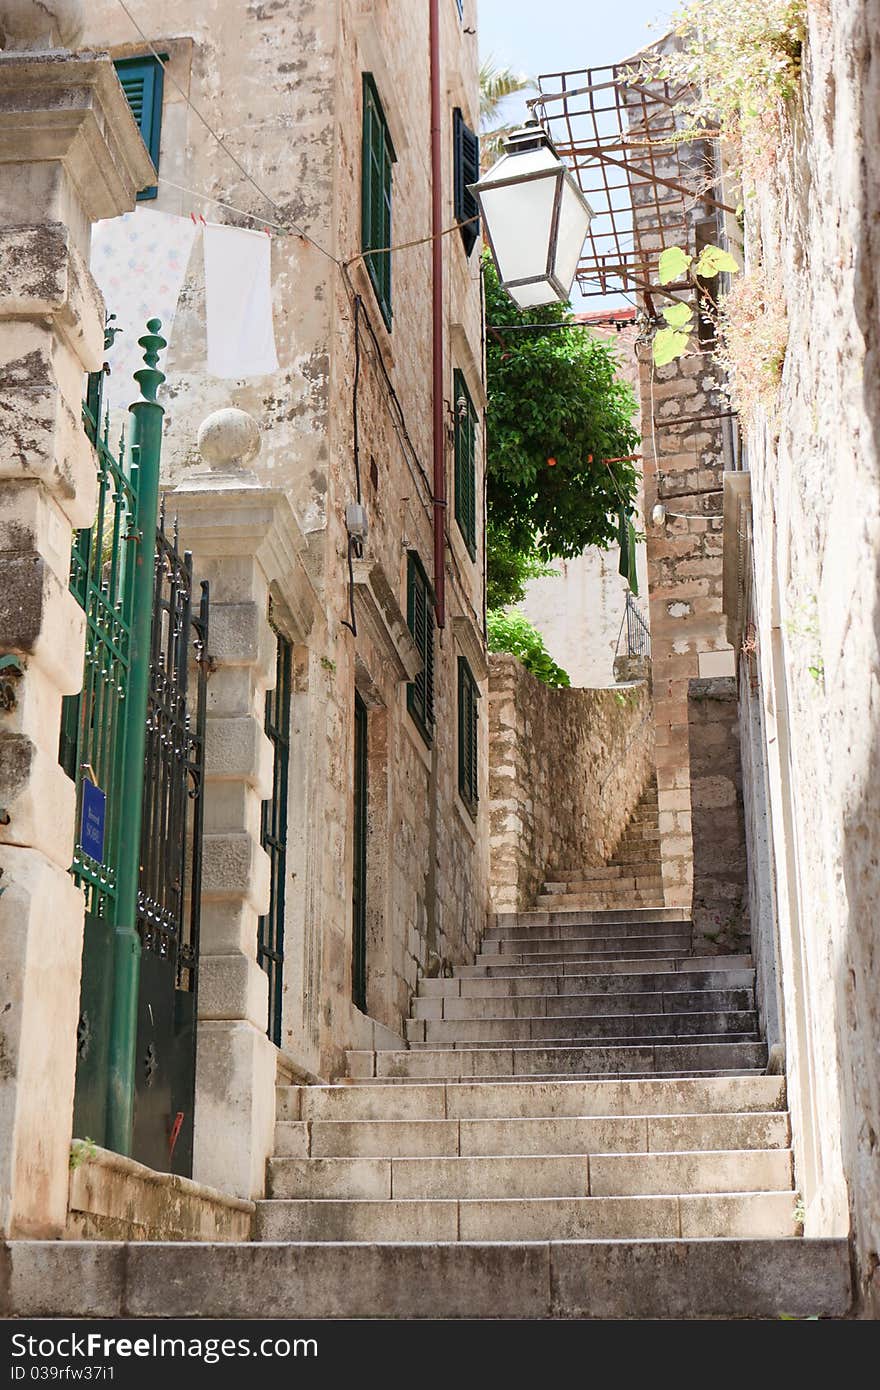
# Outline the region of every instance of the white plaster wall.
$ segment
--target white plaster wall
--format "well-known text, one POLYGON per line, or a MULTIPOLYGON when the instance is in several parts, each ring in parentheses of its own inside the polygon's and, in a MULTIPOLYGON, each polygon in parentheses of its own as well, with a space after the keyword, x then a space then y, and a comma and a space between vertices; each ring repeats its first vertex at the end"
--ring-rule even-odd
POLYGON ((754 523, 755 603, 785 1004, 785 1035, 798 1181, 805 1198, 807 1234, 833 1234, 852 1222, 863 1306, 880 1305, 875 1276, 880 1250, 880 955, 877 925, 880 908, 880 444, 880 234, 880 184, 873 154, 880 139, 880 50, 876 6, 841 0, 832 7, 811 7, 802 110, 795 114, 791 145, 750 206, 749 245, 783 286, 789 314, 789 341, 776 424, 759 423, 750 434, 754 523))

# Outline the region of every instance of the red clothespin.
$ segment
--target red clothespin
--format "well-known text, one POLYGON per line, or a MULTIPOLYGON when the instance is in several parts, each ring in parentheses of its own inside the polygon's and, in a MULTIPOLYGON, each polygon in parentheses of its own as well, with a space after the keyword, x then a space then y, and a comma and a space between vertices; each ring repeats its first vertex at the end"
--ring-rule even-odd
POLYGON ((191 211, 190 216, 193 223, 197 226, 198 224, 198 220, 195 213, 191 211))

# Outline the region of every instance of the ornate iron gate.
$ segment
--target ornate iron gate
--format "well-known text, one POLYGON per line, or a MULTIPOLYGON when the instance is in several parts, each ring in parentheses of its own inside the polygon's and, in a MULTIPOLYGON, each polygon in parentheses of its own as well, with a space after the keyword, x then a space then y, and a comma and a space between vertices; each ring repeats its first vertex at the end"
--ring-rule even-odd
POLYGON ((207 584, 196 613, 192 603, 192 561, 165 532, 164 515, 157 521, 162 409, 155 396, 164 375, 157 368, 161 323, 151 320, 142 339, 145 365, 135 375, 142 394, 131 407, 129 444, 121 440, 117 457, 110 448, 107 420, 101 421, 101 374, 90 377, 83 422, 97 454, 98 508, 94 526, 77 534, 72 550, 70 587, 86 614, 87 639, 82 691, 63 703, 60 760, 77 787, 77 831, 72 874, 87 892, 73 1131, 165 1171, 191 1172, 208 618, 207 584))
POLYGON ((100 394, 96 388, 84 410, 84 426, 95 447, 98 478, 98 504, 94 526, 77 532, 72 549, 70 588, 86 614, 86 646, 82 692, 63 701, 60 762, 77 787, 76 835, 72 874, 85 891, 86 905, 80 1015, 77 1036, 77 1079, 73 1133, 105 1142, 113 978, 112 967, 114 930, 117 919, 117 877, 120 843, 124 827, 122 796, 126 706, 131 660, 131 626, 134 591, 134 555, 137 544, 137 475, 127 476, 118 460, 124 457, 125 441, 121 438, 117 459, 110 446, 108 420, 99 426, 100 394))
POLYGON ((208 584, 203 581, 198 609, 193 608, 192 555, 179 553, 176 525, 172 538, 166 533, 164 503, 157 530, 141 842, 141 865, 137 904, 137 923, 142 947, 136 1053, 133 1156, 153 1168, 189 1174, 192 1166, 196 1018, 200 900, 208 623, 208 584))

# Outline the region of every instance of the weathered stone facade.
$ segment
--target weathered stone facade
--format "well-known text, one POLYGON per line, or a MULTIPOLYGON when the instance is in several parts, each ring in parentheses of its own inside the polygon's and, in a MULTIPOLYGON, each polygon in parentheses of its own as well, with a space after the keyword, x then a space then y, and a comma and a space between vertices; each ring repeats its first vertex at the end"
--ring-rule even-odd
POLYGON ((58 761, 62 700, 82 683, 85 616, 68 590, 72 529, 90 524, 95 510, 95 475, 89 443, 80 425, 83 372, 100 367, 103 347, 102 305, 87 267, 91 226, 95 219, 128 211, 151 166, 109 60, 44 49, 77 27, 77 6, 55 7, 23 7, 3 16, 5 50, 0 56, 0 388, 4 412, 0 460, 0 651, 4 659, 0 727, 0 1232, 17 1236, 59 1236, 66 1223, 84 901, 68 872, 74 846, 75 794, 58 761))
POLYGON ((650 694, 646 683, 596 690, 550 688, 536 679, 511 655, 496 654, 490 657, 489 708, 491 876, 491 901, 495 912, 522 911, 532 907, 541 884, 557 871, 602 864, 610 857, 653 771, 654 744, 650 694))
POLYGON ((688 692, 691 814, 660 811, 660 834, 690 823, 693 841, 693 923, 708 953, 748 953, 750 943, 746 875, 746 854, 742 791, 742 780, 736 680, 725 677, 691 680, 688 692), (671 823, 665 818, 676 816, 671 823))
MULTIPOLYGON (((692 758, 711 760, 711 747, 701 750, 699 728, 689 720, 691 682, 733 675, 735 667, 722 616, 722 474, 734 464, 729 401, 724 389, 724 378, 704 341, 695 341, 685 356, 665 366, 655 367, 648 344, 639 347, 644 491, 657 769, 665 902, 671 906, 690 907, 696 900, 692 819, 692 758), (657 504, 665 508, 665 519, 657 522, 652 517, 657 504)), ((731 228, 703 192, 717 155, 711 142, 688 141, 675 148, 656 149, 657 173, 694 189, 685 211, 691 250, 698 235, 717 244, 731 228)), ((643 248, 661 248, 682 240, 682 233, 658 224, 646 184, 634 211, 643 248)), ((699 910, 693 919, 698 936, 704 926, 699 910)), ((705 921, 710 937, 716 930, 713 913, 705 921)), ((682 130, 688 123, 685 109, 675 119, 682 130)), ((735 870, 731 892, 739 882, 735 870)))
MULTIPOLYGON (((463 654, 482 680, 482 557, 471 560, 449 507, 446 542, 448 621, 435 650, 436 734, 428 748, 406 709, 406 678, 415 668, 405 622, 407 550, 416 550, 432 574, 430 242, 393 254, 393 320, 387 330, 361 259, 361 74, 372 72, 395 149, 393 211, 395 243, 428 237, 431 227, 427 8, 339 0, 332 5, 286 0, 267 9, 236 0, 218 16, 162 2, 150 11, 150 38, 169 59, 156 208, 234 222, 244 220, 211 202, 210 194, 271 223, 291 220, 330 255, 299 235, 273 231, 272 274, 279 373, 249 382, 223 382, 205 374, 204 287, 198 243, 192 257, 166 364, 166 483, 178 487, 183 539, 202 557, 198 512, 211 486, 195 440, 205 415, 229 404, 251 412, 263 433, 253 481, 287 498, 305 541, 299 565, 269 581, 274 624, 294 645, 283 1047, 308 1069, 327 1074, 339 1069, 347 1046, 380 1046, 400 1035, 413 990, 431 955, 465 960, 476 949, 486 907, 486 856, 481 847, 482 805, 474 822, 458 795, 456 667, 463 654), (353 706, 357 688, 369 711, 368 924, 368 1015, 352 1004, 353 706), (357 394, 362 497, 371 531, 349 595, 345 506, 356 498, 352 429, 357 316, 361 358, 357 394), (277 203, 273 210, 240 175, 186 104, 179 86, 277 203), (345 630, 353 596, 358 637, 345 630)), ((458 232, 444 238, 447 495, 452 496, 452 368, 462 370, 477 410, 484 400, 476 251, 468 258, 458 232)), ((440 42, 445 115, 442 143, 444 226, 453 224, 452 108, 476 126, 476 46, 452 6, 443 6, 440 42)), ((147 51, 113 0, 91 5, 86 38, 120 57, 147 51)), ((227 789, 220 824, 220 781, 209 782, 207 821, 229 836, 235 803, 227 789)), ((249 1011, 211 991, 211 1029, 223 1028, 219 1016, 246 1018, 249 1011)), ((253 876, 252 921, 267 905, 265 878, 253 876)), ((259 723, 268 667, 260 673, 248 716, 259 723)), ((250 766, 240 770, 257 802, 269 789, 250 766)), ((236 555, 236 498, 228 496, 229 552, 236 555)), ((208 904, 205 951, 230 950, 209 945, 219 907, 208 904)), ((485 719, 480 730, 481 778, 486 786, 485 719)), ((235 833, 256 833, 250 813, 235 833)))
POLYGON ((748 266, 760 260, 786 298, 789 344, 774 417, 755 419, 748 436, 752 494, 730 499, 726 604, 733 639, 744 647, 740 668, 744 752, 751 782, 750 843, 754 888, 761 901, 759 954, 779 963, 784 1009, 782 1022, 797 1168, 808 1234, 844 1231, 852 1222, 862 1306, 876 1317, 880 1304, 876 1271, 880 1257, 880 1010, 877 935, 880 847, 878 588, 876 556, 880 553, 878 271, 878 180, 872 157, 880 132, 876 9, 852 0, 811 8, 801 99, 774 168, 747 206, 748 266))

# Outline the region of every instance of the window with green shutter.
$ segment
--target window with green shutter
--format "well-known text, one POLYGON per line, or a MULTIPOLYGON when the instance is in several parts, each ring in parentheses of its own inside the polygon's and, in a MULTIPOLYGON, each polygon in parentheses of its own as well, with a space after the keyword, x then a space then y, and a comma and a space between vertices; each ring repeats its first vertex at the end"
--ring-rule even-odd
POLYGON ((407 591, 407 623, 422 662, 422 669, 416 679, 407 685, 407 707, 426 743, 430 746, 434 730, 434 620, 432 591, 424 569, 417 553, 411 550, 408 554, 407 591))
POLYGON ((455 108, 453 115, 454 182, 454 217, 461 225, 460 232, 466 255, 470 254, 479 236, 479 221, 475 220, 479 213, 478 202, 468 186, 479 181, 479 138, 465 123, 460 109, 455 108))
POLYGON ((476 559, 477 518, 476 487, 476 413, 462 371, 455 370, 453 384, 455 517, 472 559, 476 559))
MULTIPOLYGON (((164 70, 161 62, 155 56, 151 56, 117 60, 114 65, 118 76, 152 162, 158 172, 159 164, 164 70)), ((156 198, 158 190, 156 185, 138 192, 138 201, 156 198)))
POLYGON ((479 691, 466 658, 458 657, 458 784, 460 795, 472 815, 476 816, 478 801, 478 709, 479 691))
POLYGON ((363 77, 362 196, 362 251, 377 253, 364 255, 364 260, 386 325, 390 330, 392 317, 391 271, 391 253, 378 249, 390 247, 392 238, 392 167, 396 158, 382 107, 372 75, 366 72, 363 77))

